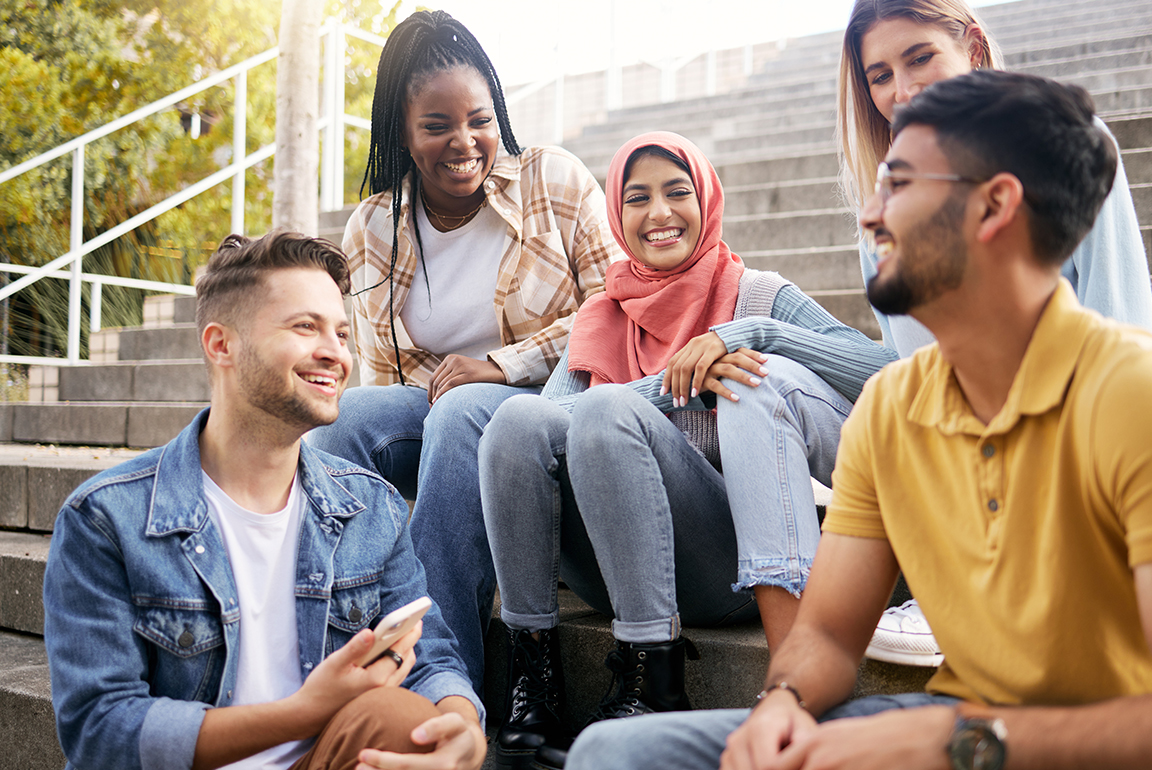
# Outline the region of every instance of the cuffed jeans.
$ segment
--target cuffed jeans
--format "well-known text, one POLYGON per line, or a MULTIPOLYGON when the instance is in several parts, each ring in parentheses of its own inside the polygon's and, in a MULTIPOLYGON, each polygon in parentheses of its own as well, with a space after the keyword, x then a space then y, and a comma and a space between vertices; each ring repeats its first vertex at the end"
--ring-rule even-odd
POLYGON ((820 535, 811 477, 830 487, 841 427, 853 405, 819 376, 801 364, 783 356, 769 355, 764 365, 768 370, 759 386, 753 387, 725 379, 724 383, 741 398, 737 403, 717 398, 717 423, 727 492, 739 548, 737 578, 733 590, 762 585, 783 587, 797 598, 805 587, 820 535))
MULTIPOLYGON (((713 770, 718 767, 729 734, 742 724, 750 712, 748 708, 645 715, 623 720, 612 720, 596 723, 583 731, 571 748, 565 766, 567 770, 713 770)), ((933 705, 952 705, 960 701, 955 697, 923 693, 905 693, 894 695, 878 695, 847 702, 826 712, 818 721, 874 715, 892 709, 907 709, 933 705)))
POLYGON ((476 448, 489 419, 503 401, 516 394, 535 393, 540 389, 472 382, 449 390, 430 408, 426 389, 402 385, 357 387, 346 391, 340 402, 340 417, 334 424, 313 430, 307 439, 314 446, 379 473, 415 504, 409 524, 415 552, 425 569, 429 595, 439 605, 447 625, 455 635, 474 690, 483 694, 484 637, 491 614, 496 581, 481 511, 476 448))

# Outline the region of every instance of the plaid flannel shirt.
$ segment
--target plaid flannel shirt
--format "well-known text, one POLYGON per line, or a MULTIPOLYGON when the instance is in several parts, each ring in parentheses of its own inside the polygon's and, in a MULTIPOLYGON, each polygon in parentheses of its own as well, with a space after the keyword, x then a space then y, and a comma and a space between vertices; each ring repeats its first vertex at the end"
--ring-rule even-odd
MULTIPOLYGON (((604 194, 590 172, 575 156, 557 147, 532 147, 517 157, 500 152, 484 185, 488 203, 507 222, 507 233, 493 302, 503 346, 488 353, 488 359, 501 368, 509 385, 539 384, 546 380, 565 349, 575 313, 586 297, 604 289, 604 273, 610 263, 625 256, 612 236, 607 220, 604 194)), ((348 222, 342 246, 350 261, 353 292, 374 287, 353 298, 353 322, 362 385, 385 385, 399 382, 392 339, 388 276, 392 239, 392 192, 381 192, 361 202, 348 222)), ((403 179, 393 306, 400 360, 406 381, 426 387, 442 358, 414 346, 399 317, 418 265, 414 240, 408 224, 411 208, 412 174, 403 179)), ((435 268, 435 256, 426 254, 430 271, 435 268)))

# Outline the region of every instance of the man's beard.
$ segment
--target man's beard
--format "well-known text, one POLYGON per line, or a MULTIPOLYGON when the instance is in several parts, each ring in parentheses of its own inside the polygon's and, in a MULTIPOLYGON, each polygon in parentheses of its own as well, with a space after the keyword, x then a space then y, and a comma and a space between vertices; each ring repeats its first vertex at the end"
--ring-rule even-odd
POLYGON ((299 393, 285 387, 283 379, 274 369, 266 364, 252 346, 244 345, 240 357, 240 388, 250 404, 287 424, 306 430, 334 422, 338 413, 334 410, 330 414, 319 405, 308 401, 299 393))
POLYGON ((867 285, 867 297, 872 306, 885 315, 904 315, 960 285, 967 262, 967 250, 961 234, 961 227, 967 203, 967 195, 954 193, 917 229, 915 234, 904 237, 900 245, 900 261, 895 272, 882 281, 879 273, 871 278, 867 285))

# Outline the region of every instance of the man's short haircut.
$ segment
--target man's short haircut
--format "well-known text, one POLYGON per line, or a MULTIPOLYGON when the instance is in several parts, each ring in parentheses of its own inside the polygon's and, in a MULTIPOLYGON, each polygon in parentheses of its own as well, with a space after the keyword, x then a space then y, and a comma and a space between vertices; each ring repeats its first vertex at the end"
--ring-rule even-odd
POLYGON ((991 70, 979 70, 933 84, 896 111, 892 127, 894 136, 910 125, 924 125, 935 129, 939 146, 957 173, 984 180, 1004 171, 1013 174, 1022 183, 1029 216, 1029 229, 1036 256, 1046 264, 1062 264, 1092 227, 1116 175, 1117 149, 1107 133, 1094 123, 1094 102, 1083 88, 1029 75, 991 70))
POLYGON ((276 270, 292 268, 321 269, 330 275, 344 296, 350 291, 350 274, 347 259, 341 250, 328 241, 290 232, 274 232, 257 239, 235 234, 227 236, 209 260, 205 271, 196 283, 197 308, 195 318, 201 335, 208 323, 217 322, 233 327, 248 317, 259 305, 261 286, 265 275, 276 270))

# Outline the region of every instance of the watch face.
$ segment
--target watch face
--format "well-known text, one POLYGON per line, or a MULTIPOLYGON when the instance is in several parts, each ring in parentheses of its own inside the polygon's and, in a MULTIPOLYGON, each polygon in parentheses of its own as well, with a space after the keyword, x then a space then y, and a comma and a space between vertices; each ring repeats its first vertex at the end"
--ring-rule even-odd
POLYGON ((1005 746, 998 733, 994 724, 984 720, 973 719, 962 721, 955 730, 949 745, 949 752, 954 770, 999 770, 1003 767, 1006 753, 1005 746))

